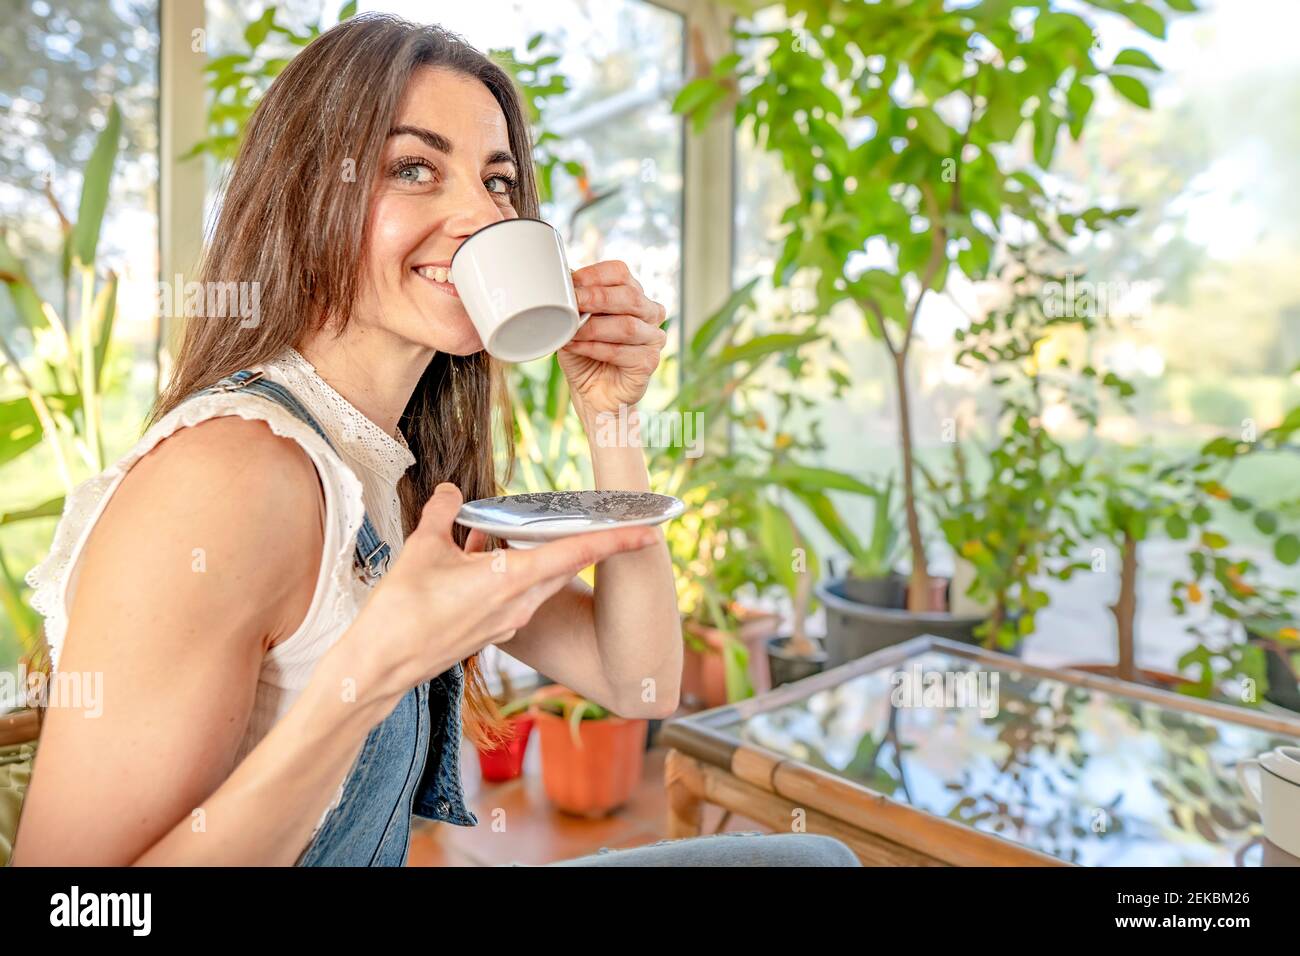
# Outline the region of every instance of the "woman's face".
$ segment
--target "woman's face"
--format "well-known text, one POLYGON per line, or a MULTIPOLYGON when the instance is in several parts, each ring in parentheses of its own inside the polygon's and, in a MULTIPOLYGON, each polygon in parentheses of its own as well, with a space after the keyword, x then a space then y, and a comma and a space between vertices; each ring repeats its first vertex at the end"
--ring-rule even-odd
POLYGON ((370 210, 370 236, 359 295, 350 318, 368 332, 383 331, 414 344, 458 356, 480 351, 484 346, 446 274, 453 254, 467 237, 490 223, 518 216, 509 198, 518 172, 511 152, 506 119, 493 95, 480 81, 442 68, 425 68, 416 72, 408 85, 383 152, 370 210))

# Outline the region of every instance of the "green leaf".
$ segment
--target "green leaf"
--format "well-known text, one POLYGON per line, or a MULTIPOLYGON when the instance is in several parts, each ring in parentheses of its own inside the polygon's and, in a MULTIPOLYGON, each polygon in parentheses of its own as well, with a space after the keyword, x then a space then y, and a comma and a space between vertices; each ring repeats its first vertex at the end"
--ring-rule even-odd
POLYGON ((939 156, 948 156, 952 150, 953 132, 932 109, 919 108, 911 111, 910 115, 916 120, 916 134, 924 144, 939 156))
POLYGON ((1128 19, 1140 29, 1154 37, 1165 39, 1166 25, 1163 17, 1157 10, 1144 3, 1136 2, 1118 5, 1113 7, 1115 11, 1128 19))
POLYGON ((764 475, 772 483, 793 488, 822 491, 835 490, 867 495, 875 495, 876 489, 849 474, 831 469, 811 466, 785 463, 772 466, 764 475))
POLYGON ((95 331, 94 362, 95 385, 98 390, 102 380, 102 375, 105 364, 115 318, 118 278, 115 273, 110 272, 108 280, 101 288, 95 299, 91 320, 95 331))
POLYGON ((712 98, 719 87, 719 83, 711 77, 701 77, 685 84, 674 99, 671 105, 672 112, 688 116, 712 98))
POLYGON ((1067 94, 1067 105, 1070 113, 1069 130, 1073 139, 1078 140, 1082 134, 1086 120, 1095 98, 1092 89, 1080 79, 1076 79, 1071 86, 1067 94))
POLYGON ((1194 0, 1165 0, 1167 6, 1176 11, 1191 13, 1198 12, 1200 8, 1195 4, 1194 0))
POLYGON ((1035 113, 1034 124, 1034 159, 1040 168, 1047 169, 1051 164, 1061 123, 1061 119, 1044 104, 1035 113))
POLYGON ((33 519, 53 517, 59 517, 62 513, 65 501, 64 496, 58 496, 33 507, 0 514, 0 526, 7 525, 33 519))
POLYGON ((1300 538, 1289 532, 1277 538, 1274 545, 1274 553, 1277 560, 1287 565, 1291 565, 1300 561, 1300 538))
POLYGON ((1146 86, 1140 81, 1132 77, 1120 74, 1111 73, 1107 75, 1115 90, 1126 99, 1144 109, 1150 109, 1151 103, 1149 93, 1146 86))
POLYGON ((750 304, 755 286, 759 280, 754 278, 731 294, 726 303, 704 322, 696 331, 691 340, 689 348, 691 356, 698 359, 704 355, 720 333, 733 322, 740 309, 750 304))
POLYGON ((1160 72, 1161 68, 1151 56, 1142 50, 1134 48, 1127 48, 1119 52, 1114 60, 1114 66, 1131 66, 1160 72))
POLYGON ((1258 530, 1267 535, 1272 535, 1277 531, 1278 525, 1278 521, 1276 515, 1271 512, 1265 511, 1260 511, 1255 514, 1254 519, 1254 524, 1258 530))
POLYGON ((721 350, 711 364, 716 367, 724 367, 744 361, 753 362, 772 354, 783 352, 791 352, 803 345, 821 338, 821 332, 797 333, 775 333, 759 336, 738 345, 729 346, 721 350))
POLYGON ((356 15, 358 4, 357 0, 348 0, 340 9, 338 16, 338 21, 342 22, 356 15))
POLYGON ((1189 525, 1186 519, 1180 515, 1176 514, 1172 514, 1166 518, 1165 524, 1167 533, 1171 539, 1178 540, 1185 539, 1189 533, 1189 525))
POLYGON ((97 139, 90 158, 86 164, 77 220, 73 230, 72 251, 74 258, 84 266, 93 266, 103 218, 105 212, 121 131, 121 115, 116 103, 111 102, 106 124, 97 139))
POLYGON ((0 230, 0 278, 7 287, 19 318, 28 329, 32 331, 46 327, 48 323, 42 307, 42 301, 29 280, 22 264, 10 247, 7 231, 0 230))
POLYGON ((244 38, 251 50, 255 51, 270 33, 276 12, 276 5, 271 5, 265 9, 260 17, 248 25, 244 32, 244 38))

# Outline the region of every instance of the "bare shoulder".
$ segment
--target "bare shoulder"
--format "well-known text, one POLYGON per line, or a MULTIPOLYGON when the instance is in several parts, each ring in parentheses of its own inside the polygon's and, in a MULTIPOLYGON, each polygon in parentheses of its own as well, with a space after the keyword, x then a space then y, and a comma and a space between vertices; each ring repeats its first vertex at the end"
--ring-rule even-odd
POLYGON ((264 421, 217 417, 176 431, 134 464, 111 497, 86 546, 78 595, 87 587, 91 598, 101 587, 152 593, 152 602, 175 600, 216 615, 228 615, 233 606, 267 610, 251 627, 273 631, 293 626, 278 619, 305 614, 319 569, 324 537, 324 500, 314 464, 298 442, 275 435, 264 421))

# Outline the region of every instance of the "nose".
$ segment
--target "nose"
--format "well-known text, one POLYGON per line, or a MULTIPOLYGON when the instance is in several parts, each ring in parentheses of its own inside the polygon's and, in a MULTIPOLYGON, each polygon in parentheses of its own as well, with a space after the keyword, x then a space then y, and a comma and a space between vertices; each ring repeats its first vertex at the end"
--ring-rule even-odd
POLYGON ((463 239, 468 237, 488 225, 509 218, 506 211, 481 182, 470 179, 467 186, 459 190, 451 199, 454 211, 447 219, 447 229, 452 236, 463 239))

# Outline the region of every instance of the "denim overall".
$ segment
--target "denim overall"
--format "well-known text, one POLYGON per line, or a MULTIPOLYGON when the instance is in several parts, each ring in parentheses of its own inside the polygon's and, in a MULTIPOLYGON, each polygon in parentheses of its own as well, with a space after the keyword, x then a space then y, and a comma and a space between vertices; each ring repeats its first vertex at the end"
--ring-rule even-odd
MULTIPOLYGON (((370 731, 345 781, 340 802, 329 813, 296 864, 304 866, 403 866, 409 845, 411 814, 464 826, 477 826, 477 817, 465 806, 459 771, 459 754, 462 732, 460 710, 464 679, 463 666, 459 661, 450 670, 409 690, 388 716, 370 731)), ((260 371, 241 370, 198 393, 245 391, 279 404, 314 429, 333 450, 333 444, 305 407, 285 387, 264 378, 260 371)), ((358 532, 355 556, 356 569, 370 582, 383 575, 391 549, 379 538, 367 514, 358 532)))

